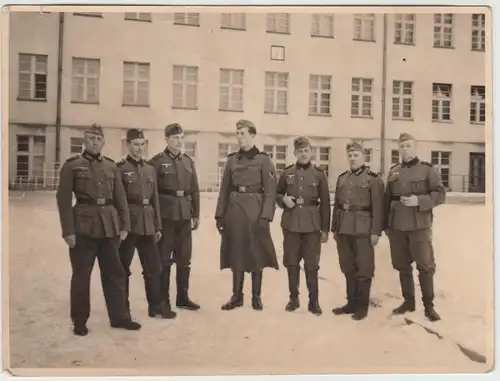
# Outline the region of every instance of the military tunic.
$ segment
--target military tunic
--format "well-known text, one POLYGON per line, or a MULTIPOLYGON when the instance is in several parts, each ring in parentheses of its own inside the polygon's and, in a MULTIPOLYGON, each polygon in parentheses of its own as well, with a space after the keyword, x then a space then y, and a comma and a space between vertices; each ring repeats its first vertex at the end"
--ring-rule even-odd
POLYGON ((150 306, 156 306, 161 303, 160 282, 161 263, 154 234, 162 230, 156 175, 153 167, 142 160, 137 161, 128 155, 127 158, 117 163, 126 193, 130 212, 131 228, 130 233, 120 246, 120 257, 127 276, 126 288, 128 301, 129 278, 131 274, 130 269, 136 247, 143 271, 147 299, 150 306))
POLYGON ((230 268, 234 271, 257 272, 266 267, 279 269, 274 244, 271 237, 269 223, 274 219, 276 198, 276 178, 274 165, 268 155, 254 147, 248 151, 240 151, 236 153, 229 154, 222 178, 215 216, 216 220, 222 220, 224 228, 221 243, 221 269, 230 268))
POLYGON ((120 173, 114 161, 104 156, 95 156, 85 153, 71 157, 61 166, 59 187, 56 195, 63 237, 76 234, 76 245, 69 250, 72 268, 71 291, 71 317, 75 325, 86 324, 90 314, 90 282, 92 270, 97 256, 101 273, 102 285, 109 316, 111 323, 126 320, 128 315, 126 307, 125 290, 125 273, 119 259, 120 231, 128 231, 130 227, 129 212, 120 173), (76 197, 76 206, 72 206, 73 192, 76 197))
POLYGON ((298 163, 285 168, 278 181, 277 190, 277 203, 280 208, 284 209, 281 220, 281 226, 283 230, 284 242, 284 254, 283 263, 285 267, 298 267, 301 259, 304 259, 304 269, 309 270, 319 270, 321 247, 321 232, 328 232, 330 225, 330 198, 328 181, 323 170, 309 163, 303 165, 298 163), (285 195, 291 196, 296 205, 292 208, 286 207, 282 200, 285 195))
POLYGON ((336 186, 334 207, 332 221, 332 231, 336 236, 338 255, 341 270, 347 278, 354 278, 361 280, 373 278, 375 269, 374 256, 374 250, 370 240, 370 235, 380 236, 383 227, 384 217, 384 185, 382 179, 365 165, 354 171, 347 171, 339 175, 336 186))
POLYGON ((411 265, 414 260, 419 271, 423 273, 434 274, 436 268, 432 240, 433 208, 445 202, 446 193, 439 172, 429 163, 421 161, 417 158, 407 163, 401 163, 394 166, 389 171, 385 196, 386 219, 385 224, 390 244, 392 264, 395 269, 402 273, 411 273, 411 265), (414 195, 418 197, 418 206, 412 207, 403 205, 400 200, 401 196, 409 196, 414 195))
POLYGON ((157 175, 160 210, 162 220, 163 234, 160 243, 160 249, 163 266, 169 266, 175 263, 177 267, 189 267, 191 263, 192 249, 192 231, 191 218, 199 218, 200 208, 200 198, 198 180, 194 160, 184 154, 174 154, 168 149, 153 157, 149 162, 154 168, 157 175))

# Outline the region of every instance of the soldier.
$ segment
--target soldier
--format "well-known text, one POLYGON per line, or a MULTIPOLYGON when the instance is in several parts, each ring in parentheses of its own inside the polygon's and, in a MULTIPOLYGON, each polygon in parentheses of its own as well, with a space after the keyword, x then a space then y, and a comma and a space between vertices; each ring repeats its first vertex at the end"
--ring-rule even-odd
POLYGON ((125 288, 125 273, 120 262, 119 253, 120 240, 124 240, 130 227, 129 212, 119 170, 113 160, 100 154, 105 142, 102 128, 95 124, 84 133, 84 153, 69 157, 61 168, 60 183, 57 193, 57 201, 63 237, 69 248, 70 259, 72 268, 71 291, 71 316, 74 326, 74 335, 84 336, 89 333, 86 324, 90 314, 90 279, 96 256, 99 262, 103 290, 111 326, 128 330, 139 330, 142 326, 132 320, 126 307, 125 288), (77 204, 72 208, 72 198, 74 192, 77 204))
POLYGON ((129 296, 129 279, 131 274, 130 269, 136 247, 142 267, 148 306, 148 316, 153 317, 159 316, 163 318, 171 319, 176 317, 176 313, 163 303, 160 286, 161 263, 156 244, 161 237, 162 230, 156 174, 153 167, 143 161, 145 142, 143 130, 131 129, 127 132, 127 141, 129 152, 128 156, 117 164, 121 172, 122 181, 126 192, 130 212, 131 228, 130 233, 120 246, 120 258, 127 276, 126 288, 127 305, 130 311, 129 296))
POLYGON ((244 273, 249 271, 252 275, 252 306, 254 310, 262 310, 263 306, 261 298, 262 276, 264 267, 279 268, 274 245, 270 233, 270 223, 274 219, 276 196, 276 179, 274 166, 269 156, 255 147, 254 139, 257 132, 254 124, 250 121, 241 119, 236 123, 236 134, 240 148, 238 152, 229 154, 222 178, 215 216, 217 228, 221 235, 221 269, 230 268, 233 273, 233 294, 229 301, 222 306, 222 310, 230 310, 243 306, 243 293, 244 273))
POLYGON ((163 268, 161 275, 162 292, 165 304, 170 308, 170 299, 169 295, 170 283, 171 265, 175 263, 176 267, 176 275, 177 291, 176 306, 188 310, 197 310, 201 307, 188 297, 192 252, 192 232, 199 227, 200 199, 198 180, 194 160, 184 153, 184 133, 182 127, 177 122, 166 126, 165 133, 167 148, 153 157, 149 162, 154 168, 157 174, 161 216, 163 229, 162 237, 159 242, 160 256, 163 268))
POLYGON ((389 171, 385 196, 386 206, 386 233, 389 239, 391 254, 392 265, 399 273, 401 288, 404 301, 401 305, 393 310, 393 314, 402 314, 415 311, 415 295, 412 263, 416 262, 418 271, 423 304, 425 309, 425 316, 431 321, 441 320, 434 308, 434 294, 433 277, 436 269, 432 240, 433 208, 445 202, 446 193, 439 172, 428 162, 420 161, 416 154, 416 142, 414 137, 407 133, 402 133, 398 140, 400 154, 402 158, 402 162, 395 165, 389 171))
POLYGON ((290 312, 294 311, 300 307, 299 296, 300 262, 303 258, 309 298, 308 310, 315 315, 321 315, 322 311, 318 299, 318 276, 321 248, 321 243, 327 243, 330 224, 330 198, 328 180, 323 170, 311 164, 311 146, 309 140, 305 137, 299 137, 294 140, 294 152, 297 159, 296 163, 285 168, 279 178, 277 188, 277 205, 284 209, 281 220, 284 239, 283 243, 284 251, 283 265, 287 268, 290 299, 285 309, 290 312))
POLYGON ((361 144, 354 142, 346 145, 347 156, 350 169, 339 175, 336 185, 334 207, 332 221, 332 231, 337 244, 340 268, 346 279, 347 304, 332 311, 335 315, 352 314, 352 320, 361 320, 367 317, 369 308, 371 284, 375 269, 374 256, 374 248, 377 244, 383 227, 384 197, 384 185, 382 179, 365 164, 364 150, 361 144))

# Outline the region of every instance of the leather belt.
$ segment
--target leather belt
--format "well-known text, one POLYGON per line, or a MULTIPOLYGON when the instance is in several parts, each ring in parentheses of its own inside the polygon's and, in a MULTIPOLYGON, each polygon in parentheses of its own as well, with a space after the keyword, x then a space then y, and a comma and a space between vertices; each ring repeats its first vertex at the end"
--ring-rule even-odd
POLYGON ((189 195, 189 194, 187 191, 183 190, 167 190, 161 189, 163 190, 159 190, 159 194, 166 195, 174 196, 179 197, 185 197, 189 195))
POLYGON ((147 198, 128 198, 127 200, 129 204, 146 206, 150 205, 150 200, 147 198))
POLYGON ((240 193, 263 193, 263 191, 262 187, 258 186, 235 186, 233 190, 234 191, 240 193))
POLYGON ((109 205, 113 205, 113 200, 108 199, 104 198, 91 199, 89 198, 77 198, 77 203, 81 204, 90 205, 104 206, 109 205))
POLYGON ((400 201, 401 197, 402 196, 398 196, 392 195, 390 200, 393 201, 400 201))
POLYGON ((305 200, 304 198, 300 197, 294 197, 293 200, 296 205, 302 206, 306 205, 307 206, 318 206, 319 204, 319 200, 317 199, 311 199, 305 200))
POLYGON ((358 206, 349 204, 350 203, 346 203, 342 204, 337 204, 337 208, 344 211, 362 211, 371 212, 371 207, 358 206))

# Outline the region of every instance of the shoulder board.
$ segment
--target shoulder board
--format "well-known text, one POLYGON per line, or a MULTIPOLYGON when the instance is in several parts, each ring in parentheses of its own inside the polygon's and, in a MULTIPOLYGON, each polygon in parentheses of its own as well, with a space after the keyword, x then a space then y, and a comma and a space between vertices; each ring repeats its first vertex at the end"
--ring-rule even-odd
POLYGON ((260 151, 256 154, 259 155, 259 154, 264 155, 269 157, 273 157, 271 155, 263 151, 260 151))
POLYGON ((348 173, 350 171, 348 170, 345 171, 340 174, 339 173, 339 177, 340 177, 348 173))
POLYGON ((124 157, 123 159, 117 162, 116 164, 119 166, 123 165, 124 163, 125 165, 126 160, 124 157))
POLYGON ((156 160, 162 156, 165 153, 161 152, 157 154, 147 161, 151 162, 156 160))
POLYGON ((116 162, 112 159, 106 156, 103 156, 103 158, 111 162, 115 163, 116 162))
POLYGON ((296 164, 292 164, 287 166, 282 170, 286 170, 294 167, 295 165, 296 164))
POLYGON ((228 156, 226 157, 230 157, 236 154, 238 152, 232 152, 226 155, 228 156))
POLYGON ((324 172, 324 170, 323 169, 316 165, 314 165, 314 168, 319 171, 324 172))
POLYGON ((70 162, 75 160, 80 157, 80 154, 76 154, 72 155, 66 159, 66 162, 70 162))
POLYGON ((430 167, 432 167, 434 166, 430 163, 426 161, 420 161, 420 163, 430 167))
POLYGON ((367 171, 368 175, 375 177, 376 177, 380 176, 378 174, 374 172, 369 169, 367 171))

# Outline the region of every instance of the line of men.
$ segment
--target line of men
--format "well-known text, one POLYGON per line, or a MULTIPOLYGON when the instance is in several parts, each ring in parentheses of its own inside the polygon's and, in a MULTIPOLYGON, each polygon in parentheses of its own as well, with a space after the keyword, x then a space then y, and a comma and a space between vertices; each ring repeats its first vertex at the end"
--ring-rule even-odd
MULTIPOLYGON (((403 161, 390 169, 386 187, 380 177, 366 166, 362 145, 354 141, 345 148, 350 169, 338 176, 332 214, 328 181, 324 171, 311 163, 312 147, 306 136, 294 140, 296 163, 285 168, 278 179, 271 158, 255 146, 256 126, 244 118, 236 123, 236 135, 240 149, 228 155, 223 175, 215 213, 216 227, 221 236, 220 269, 231 269, 233 277, 231 298, 220 308, 226 311, 243 306, 244 273, 251 273, 252 309, 263 310, 261 294, 264 268, 280 269, 270 229, 277 206, 283 209, 281 220, 284 252, 283 265, 287 268, 290 297, 285 309, 291 312, 299 308, 300 262, 304 261, 304 271, 309 296, 308 311, 320 316, 318 275, 322 244, 327 242, 331 231, 336 241, 340 267, 346 279, 347 304, 332 310, 335 315, 351 314, 354 320, 362 320, 368 316, 371 285, 375 270, 374 249, 383 231, 389 237, 392 265, 399 273, 404 302, 392 312, 399 315, 415 310, 415 289, 411 264, 416 261, 426 317, 433 322, 440 319, 433 305, 435 264, 432 240, 432 209, 445 201, 445 192, 439 172, 428 163, 417 159, 415 138, 404 132, 398 142, 403 161)), ((189 298, 192 245, 192 232, 199 227, 200 198, 197 174, 193 160, 183 152, 184 131, 178 123, 172 123, 165 128, 166 148, 147 162, 143 159, 145 140, 142 130, 132 129, 127 132, 129 155, 118 163, 101 154, 105 141, 102 127, 94 124, 84 133, 84 153, 68 158, 61 168, 57 200, 63 237, 69 248, 72 269, 71 288, 71 315, 74 335, 84 336, 88 334, 87 322, 90 316, 90 278, 96 258, 99 262, 103 291, 111 327, 138 331, 142 326, 132 319, 129 300, 130 267, 136 248, 142 267, 149 317, 176 318, 170 302, 171 265, 176 264, 177 307, 195 311, 201 307, 189 298), (73 194, 77 201, 73 207, 73 194)))

